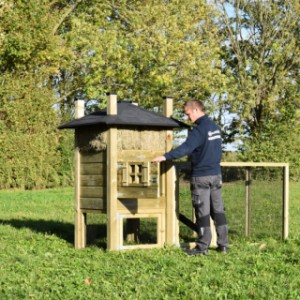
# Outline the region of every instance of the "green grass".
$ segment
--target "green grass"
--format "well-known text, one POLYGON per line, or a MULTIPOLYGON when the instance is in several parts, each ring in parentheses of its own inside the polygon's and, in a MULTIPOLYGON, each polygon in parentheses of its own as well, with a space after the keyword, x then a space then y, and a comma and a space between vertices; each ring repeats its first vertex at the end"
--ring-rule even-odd
MULTIPOLYGON (((300 237, 299 233, 300 223, 300 191, 296 182, 290 185, 290 232, 288 241, 282 241, 271 234, 273 229, 277 233, 277 225, 261 233, 260 228, 266 228, 264 213, 259 212, 256 202, 266 198, 272 199, 266 205, 274 204, 274 198, 279 193, 274 187, 267 184, 266 188, 275 192, 266 196, 266 189, 260 184, 253 185, 253 207, 261 217, 253 221, 254 235, 247 239, 243 238, 243 185, 224 184, 223 194, 230 227, 230 253, 224 256, 211 250, 209 256, 189 257, 179 248, 173 247, 157 249, 110 252, 105 251, 105 238, 97 238, 85 249, 76 251, 73 247, 74 215, 73 206, 73 189, 37 191, 0 191, 0 299, 128 299, 294 299, 300 299, 300 237)), ((191 215, 189 191, 187 187, 181 190, 181 211, 191 215)), ((89 220, 91 224, 102 223, 97 227, 100 233, 105 233, 105 218, 94 215, 89 220)), ((184 232, 181 225, 181 240, 189 239, 191 232, 184 232)))

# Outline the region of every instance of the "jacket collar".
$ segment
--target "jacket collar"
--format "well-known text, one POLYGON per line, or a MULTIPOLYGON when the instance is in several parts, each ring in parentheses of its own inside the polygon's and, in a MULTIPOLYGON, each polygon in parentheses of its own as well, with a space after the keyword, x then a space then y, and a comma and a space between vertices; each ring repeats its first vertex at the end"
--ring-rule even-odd
POLYGON ((199 124, 208 119, 208 115, 205 114, 205 115, 199 118, 195 121, 195 124, 199 125, 199 124))

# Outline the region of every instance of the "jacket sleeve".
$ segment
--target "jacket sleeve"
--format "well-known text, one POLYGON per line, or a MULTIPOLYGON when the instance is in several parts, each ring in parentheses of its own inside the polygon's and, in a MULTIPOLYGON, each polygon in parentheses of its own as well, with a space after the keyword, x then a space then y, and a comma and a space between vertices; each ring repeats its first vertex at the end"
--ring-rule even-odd
POLYGON ((164 154, 166 160, 171 160, 180 158, 184 156, 189 155, 198 147, 202 145, 204 140, 204 134, 200 132, 198 128, 196 126, 190 133, 187 138, 185 142, 176 148, 164 154))

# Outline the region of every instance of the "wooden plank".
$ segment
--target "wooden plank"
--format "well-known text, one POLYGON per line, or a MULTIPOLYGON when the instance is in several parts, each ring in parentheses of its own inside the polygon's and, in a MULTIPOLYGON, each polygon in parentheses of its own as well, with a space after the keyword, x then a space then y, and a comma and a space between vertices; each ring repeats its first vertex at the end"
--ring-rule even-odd
POLYGON ((102 163, 81 163, 81 167, 80 174, 83 175, 98 175, 105 174, 106 172, 106 165, 102 163))
POLYGON ((251 204, 250 206, 251 200, 251 169, 252 168, 248 167, 246 169, 246 173, 245 192, 245 235, 246 237, 250 236, 251 222, 251 204))
POLYGON ((163 107, 163 112, 164 116, 166 116, 168 118, 172 117, 173 113, 173 98, 171 97, 166 97, 164 98, 163 107))
POLYGON ((129 250, 144 249, 161 248, 164 246, 162 245, 157 243, 155 244, 147 244, 131 245, 122 245, 120 248, 120 250, 129 250))
POLYGON ((120 198, 158 198, 159 196, 159 191, 157 185, 155 186, 144 187, 138 186, 132 186, 124 187, 118 186, 117 197, 120 198))
POLYGON ((165 242, 165 221, 164 210, 155 210, 151 209, 153 210, 146 210, 148 211, 144 213, 134 214, 128 214, 118 213, 118 219, 120 223, 119 240, 120 240, 119 249, 144 249, 158 247, 163 247, 165 242), (150 244, 128 245, 123 245, 123 219, 127 219, 125 218, 132 218, 130 219, 138 218, 136 219, 147 218, 157 218, 157 243, 150 244))
POLYGON ((84 163, 106 163, 106 151, 101 151, 103 152, 82 152, 81 155, 81 162, 84 163))
POLYGON ((221 166, 228 167, 285 167, 289 165, 288 163, 283 163, 265 162, 221 162, 221 166))
POLYGON ((81 187, 81 193, 80 198, 96 198, 101 197, 99 198, 105 197, 106 193, 106 188, 104 187, 98 186, 94 186, 96 187, 81 187))
MULTIPOLYGON (((165 177, 166 183, 165 181, 166 201, 166 212, 165 216, 166 220, 166 243, 170 245, 179 243, 179 239, 178 232, 179 232, 178 215, 176 215, 176 185, 175 187, 176 181, 176 171, 174 167, 172 162, 165 162, 166 170, 165 177)), ((173 99, 170 97, 166 97, 164 100, 163 112, 166 117, 171 117, 173 113, 173 99)), ((173 131, 169 129, 166 133, 166 146, 165 153, 171 150, 173 146, 173 131)))
POLYGON ((80 181, 81 159, 81 157, 78 145, 79 141, 78 140, 78 132, 79 131, 75 130, 75 149, 74 153, 75 157, 75 198, 75 213, 74 236, 74 245, 76 249, 84 248, 86 245, 86 214, 81 211, 80 206, 80 196, 81 192, 80 181))
POLYGON ((283 239, 287 239, 288 237, 288 233, 289 229, 288 225, 289 223, 289 166, 285 166, 283 170, 283 230, 282 235, 283 239))
POLYGON ((133 161, 136 162, 142 162, 151 161, 154 157, 162 155, 166 152, 163 151, 147 150, 122 150, 118 152, 118 161, 121 162, 133 161))
POLYGON ((93 213, 106 214, 106 209, 88 209, 82 208, 81 211, 85 213, 93 213))
POLYGON ((102 210, 106 209, 106 199, 100 198, 101 197, 97 198, 81 198, 80 200, 81 204, 80 202, 81 209, 89 209, 98 210, 102 210))
POLYGON ((120 220, 117 219, 117 163, 118 159, 117 144, 117 128, 110 128, 108 131, 107 156, 107 250, 117 250, 120 244, 119 235, 118 233, 120 229, 120 220))
POLYGON ((99 186, 106 187, 106 176, 104 175, 81 175, 80 179, 80 183, 82 187, 85 186, 99 186))
POLYGON ((141 199, 143 198, 135 199, 119 199, 117 203, 117 208, 118 212, 126 213, 135 213, 133 214, 142 213, 146 213, 154 209, 164 209, 165 207, 165 198, 161 197, 162 198, 152 199, 141 199))

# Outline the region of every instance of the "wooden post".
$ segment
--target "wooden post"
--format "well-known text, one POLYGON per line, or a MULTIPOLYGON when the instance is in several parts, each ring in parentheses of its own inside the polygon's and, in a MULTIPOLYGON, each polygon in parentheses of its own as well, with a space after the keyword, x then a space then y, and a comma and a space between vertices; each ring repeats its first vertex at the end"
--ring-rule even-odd
POLYGON ((251 187, 250 189, 251 183, 251 168, 249 167, 246 168, 246 172, 245 193, 245 235, 247 238, 250 234, 251 230, 250 231, 251 221, 250 209, 251 193, 250 195, 251 187))
POLYGON ((289 210, 288 212, 289 204, 289 165, 285 165, 283 169, 283 231, 282 235, 283 239, 287 239, 288 237, 289 226, 288 228, 289 221, 289 210))
MULTIPOLYGON (((86 247, 86 214, 81 212, 80 203, 80 193, 81 195, 80 188, 80 153, 78 145, 77 136, 78 136, 76 130, 75 131, 75 187, 75 219, 74 246, 78 249, 86 247)), ((76 119, 80 118, 84 116, 84 100, 75 100, 75 117, 76 119)))
MULTIPOLYGON (((172 162, 166 162, 166 174, 165 178, 166 182, 165 186, 166 190, 166 195, 165 193, 166 201, 166 243, 170 245, 175 244, 179 245, 179 234, 178 217, 176 214, 176 201, 175 203, 176 195, 176 188, 175 186, 176 182, 175 178, 176 174, 175 173, 175 169, 172 162)), ((163 115, 169 118, 173 115, 173 98, 169 97, 165 97, 164 100, 163 111, 163 115)), ((167 130, 166 135, 166 152, 171 150, 173 145, 173 130, 167 130)))
MULTIPOLYGON (((117 128, 111 126, 108 130, 107 151, 107 250, 118 250, 118 245, 120 245, 118 230, 117 209, 117 128)), ((107 100, 107 115, 117 115, 117 95, 114 93, 109 93, 107 100)))
POLYGON ((80 118, 84 116, 84 112, 85 104, 84 100, 75 100, 75 119, 76 119, 80 118))

